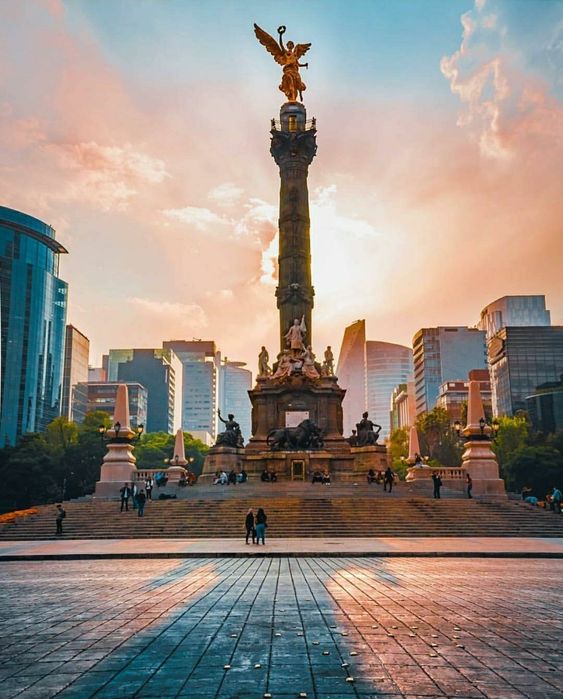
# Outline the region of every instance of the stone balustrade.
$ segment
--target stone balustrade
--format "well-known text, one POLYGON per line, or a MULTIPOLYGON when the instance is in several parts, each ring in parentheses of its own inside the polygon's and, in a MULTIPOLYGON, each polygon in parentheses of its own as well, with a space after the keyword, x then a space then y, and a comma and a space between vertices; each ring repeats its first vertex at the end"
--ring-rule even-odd
POLYGON ((466 478, 466 469, 463 467, 431 467, 426 466, 422 467, 412 467, 408 469, 406 479, 407 481, 424 480, 431 478, 433 474, 438 474, 443 481, 460 481, 465 482, 466 478))

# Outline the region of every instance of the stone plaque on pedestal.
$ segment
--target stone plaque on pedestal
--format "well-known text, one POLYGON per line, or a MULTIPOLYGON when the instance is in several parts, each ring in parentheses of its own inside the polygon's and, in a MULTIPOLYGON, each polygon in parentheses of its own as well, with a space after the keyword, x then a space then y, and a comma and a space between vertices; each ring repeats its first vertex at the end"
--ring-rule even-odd
POLYGON ((297 411, 294 410, 290 411, 285 411, 285 427, 296 427, 304 420, 309 419, 309 411, 297 411))

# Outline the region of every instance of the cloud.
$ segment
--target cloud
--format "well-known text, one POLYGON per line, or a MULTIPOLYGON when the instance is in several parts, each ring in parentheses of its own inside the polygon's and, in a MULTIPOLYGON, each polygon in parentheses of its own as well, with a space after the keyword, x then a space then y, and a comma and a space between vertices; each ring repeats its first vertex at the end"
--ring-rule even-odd
POLYGON ((237 203, 241 198, 244 192, 244 189, 235 185, 231 182, 227 182, 222 184, 221 184, 214 188, 209 192, 208 197, 210 199, 218 205, 222 207, 230 207, 237 203))
POLYGON ((192 225, 197 231, 203 231, 207 229, 211 226, 222 225, 229 225, 229 220, 219 215, 207 208, 189 206, 176 209, 166 209, 161 212, 168 218, 175 220, 185 224, 192 225))
MULTIPOLYGON (((549 135, 560 137, 563 132, 563 112, 561 106, 549 93, 549 85, 530 72, 525 72, 525 48, 519 39, 517 30, 510 25, 510 17, 502 14, 503 4, 499 3, 496 11, 483 14, 485 3, 476 0, 475 9, 460 16, 463 29, 460 48, 451 55, 442 57, 440 64, 441 72, 449 82, 452 93, 458 96, 464 107, 458 118, 458 126, 464 128, 478 144, 482 155, 495 161, 509 160, 526 149, 533 139, 535 147, 551 147, 549 135)), ((553 61, 553 47, 558 42, 552 37, 551 41, 545 40, 543 48, 537 50, 546 62, 553 61)), ((552 30, 548 14, 544 18, 539 11, 536 24, 546 37, 552 30)))
POLYGON ((183 334, 201 331, 208 326, 208 320, 205 312, 201 306, 195 303, 187 304, 177 302, 157 301, 151 298, 129 297, 127 303, 133 311, 143 318, 144 322, 152 324, 156 323, 168 337, 176 333, 183 334))

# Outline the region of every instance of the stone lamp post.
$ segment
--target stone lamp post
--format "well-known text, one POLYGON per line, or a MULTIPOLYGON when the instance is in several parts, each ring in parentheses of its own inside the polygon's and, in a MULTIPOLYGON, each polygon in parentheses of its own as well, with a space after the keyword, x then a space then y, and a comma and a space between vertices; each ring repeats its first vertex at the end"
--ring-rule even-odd
POLYGON ((473 481, 473 495, 500 498, 507 498, 504 482, 499 476, 499 468, 496 456, 492 450, 492 442, 491 438, 492 428, 486 423, 480 390, 479 381, 469 381, 469 387, 467 425, 461 432, 466 439, 465 448, 462 458, 462 465, 473 481))
POLYGON ((167 471, 168 477, 170 483, 177 483, 185 473, 185 468, 188 463, 185 454, 184 434, 182 429, 178 429, 175 439, 174 455, 170 462, 169 467, 167 471))
POLYGON ((119 495, 119 491, 124 483, 131 483, 134 479, 136 468, 136 459, 133 453, 133 439, 138 435, 130 426, 128 388, 126 384, 119 384, 117 391, 114 418, 115 422, 112 428, 107 430, 106 434, 109 439, 107 446, 107 452, 103 459, 101 470, 100 479, 96 485, 95 497, 113 497, 119 495))

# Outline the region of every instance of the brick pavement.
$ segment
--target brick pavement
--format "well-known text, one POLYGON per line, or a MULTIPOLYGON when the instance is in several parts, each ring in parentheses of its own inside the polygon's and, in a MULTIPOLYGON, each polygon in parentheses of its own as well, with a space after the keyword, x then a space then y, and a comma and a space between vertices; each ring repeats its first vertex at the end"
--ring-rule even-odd
POLYGON ((43 699, 54 696, 68 699, 133 697, 258 698, 268 693, 277 699, 301 696, 338 699, 357 697, 409 698, 436 697, 561 699, 563 693, 561 560, 301 558, 261 559, 238 558, 171 560, 8 562, 0 564, 0 698, 43 699))

